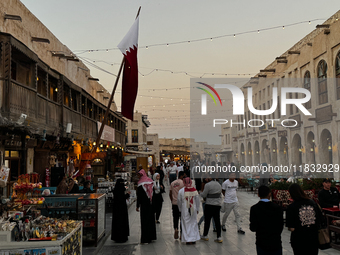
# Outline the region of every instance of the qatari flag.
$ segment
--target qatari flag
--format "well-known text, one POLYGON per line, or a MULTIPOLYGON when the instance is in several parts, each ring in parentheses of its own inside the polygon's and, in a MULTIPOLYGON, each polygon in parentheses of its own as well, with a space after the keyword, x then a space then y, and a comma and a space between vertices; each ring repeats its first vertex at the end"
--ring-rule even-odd
POLYGON ((125 59, 124 64, 122 84, 121 112, 123 116, 131 120, 133 120, 134 107, 137 95, 138 87, 138 68, 137 57, 138 43, 139 21, 139 17, 137 17, 134 23, 126 35, 120 43, 119 43, 118 47, 123 54, 125 59))

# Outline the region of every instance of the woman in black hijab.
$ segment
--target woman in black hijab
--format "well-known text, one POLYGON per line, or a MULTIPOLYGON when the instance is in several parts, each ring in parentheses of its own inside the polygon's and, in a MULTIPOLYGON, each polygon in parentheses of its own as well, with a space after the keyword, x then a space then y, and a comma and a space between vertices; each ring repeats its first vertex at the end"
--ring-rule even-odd
POLYGON ((127 193, 129 194, 125 194, 126 188, 125 190, 124 180, 122 179, 118 179, 115 185, 115 187, 113 193, 113 202, 112 225, 112 229, 111 240, 112 240, 118 243, 123 243, 127 241, 128 240, 129 232, 129 226, 128 211, 126 201, 130 196, 130 192, 127 193))

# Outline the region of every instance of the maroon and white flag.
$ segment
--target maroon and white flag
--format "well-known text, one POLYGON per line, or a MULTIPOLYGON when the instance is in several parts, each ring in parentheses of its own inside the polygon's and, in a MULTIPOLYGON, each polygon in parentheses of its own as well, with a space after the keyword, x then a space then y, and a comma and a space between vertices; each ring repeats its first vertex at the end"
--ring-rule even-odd
POLYGON ((134 107, 137 95, 138 87, 138 69, 137 56, 138 44, 139 22, 139 17, 137 17, 134 23, 126 35, 123 39, 119 44, 118 47, 123 54, 125 59, 124 66, 122 84, 121 112, 123 116, 131 120, 133 120, 134 107))

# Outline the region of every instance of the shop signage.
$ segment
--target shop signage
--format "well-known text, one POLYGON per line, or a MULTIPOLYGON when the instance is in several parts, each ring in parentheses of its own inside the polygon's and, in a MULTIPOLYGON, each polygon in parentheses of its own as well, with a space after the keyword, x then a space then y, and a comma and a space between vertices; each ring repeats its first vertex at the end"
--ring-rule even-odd
MULTIPOLYGON (((115 129, 109 126, 105 125, 103 131, 102 135, 100 139, 103 140, 111 142, 115 142, 115 129)), ((101 122, 97 122, 98 131, 99 133, 100 128, 102 123, 101 122)))
POLYGON ((127 146, 126 149, 132 151, 139 151, 138 146, 127 146))

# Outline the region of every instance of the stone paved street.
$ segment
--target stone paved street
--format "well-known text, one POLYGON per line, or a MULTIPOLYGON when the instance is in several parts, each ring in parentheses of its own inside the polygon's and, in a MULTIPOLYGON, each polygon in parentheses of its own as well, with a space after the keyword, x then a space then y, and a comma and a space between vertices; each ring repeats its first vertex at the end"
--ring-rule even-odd
MULTIPOLYGON (((140 245, 140 221, 139 214, 135 210, 135 204, 129 209, 130 231, 129 241, 124 244, 117 244, 111 241, 109 236, 99 253, 102 255, 111 254, 128 255, 126 254, 141 255, 167 255, 174 254, 178 255, 182 254, 191 255, 211 255, 215 254, 236 255, 252 255, 256 254, 255 247, 255 234, 249 230, 249 213, 250 207, 258 201, 258 197, 244 191, 238 191, 238 196, 240 203, 240 212, 242 216, 242 224, 246 234, 242 235, 237 234, 233 213, 230 214, 227 223, 227 232, 222 232, 223 244, 213 242, 217 235, 210 228, 209 241, 199 241, 194 245, 188 246, 173 238, 172 217, 171 204, 168 195, 169 193, 167 188, 167 193, 163 194, 164 201, 163 208, 160 220, 162 223, 157 225, 157 241, 147 245, 140 245)), ((289 241, 290 232, 285 228, 282 234, 283 246, 285 255, 289 255, 293 254, 289 241)), ((333 249, 318 252, 321 255, 338 255, 340 252, 333 249)), ((203 215, 201 210, 199 216, 203 215)), ((201 235, 203 230, 203 224, 201 230, 201 235)))

